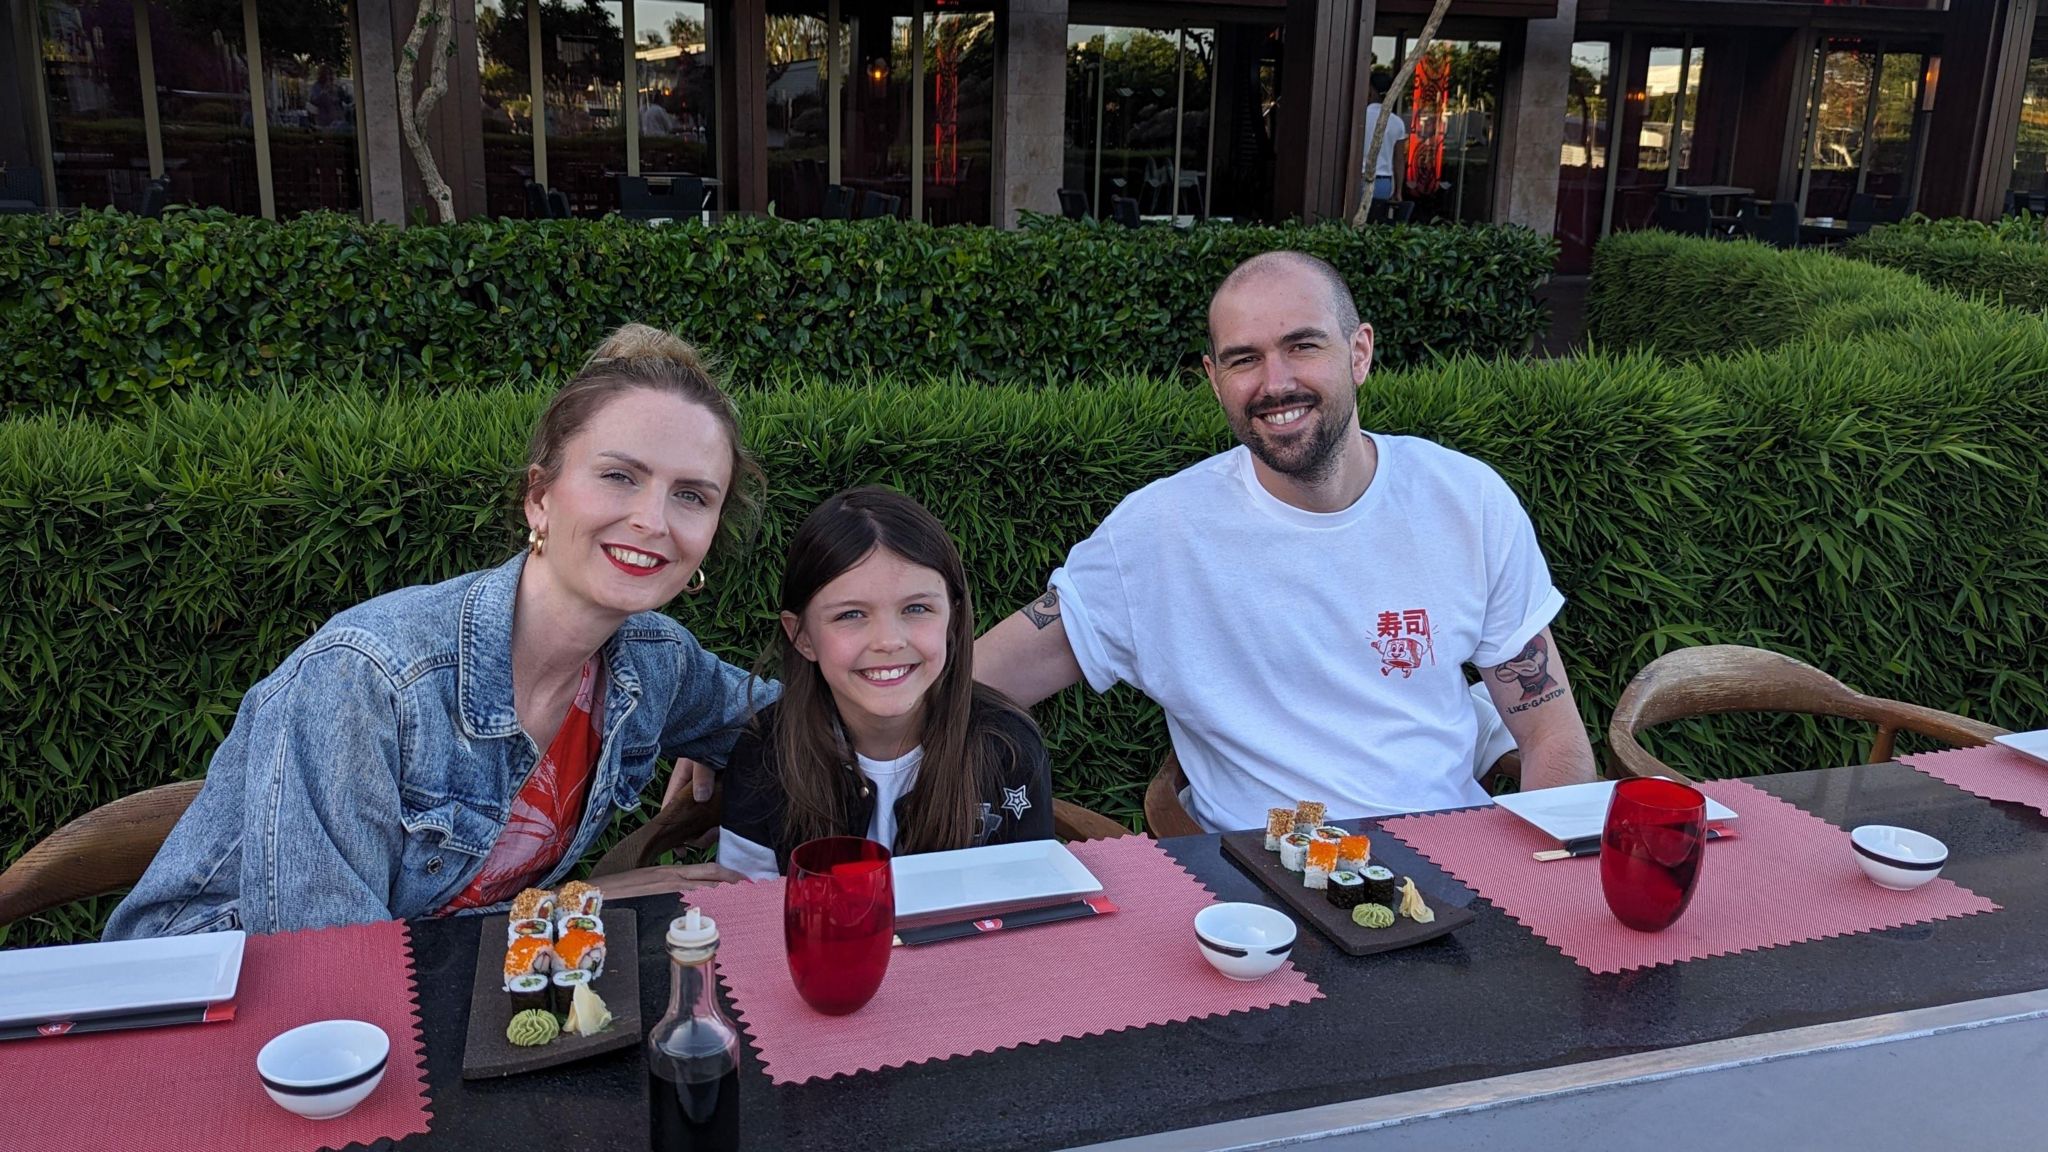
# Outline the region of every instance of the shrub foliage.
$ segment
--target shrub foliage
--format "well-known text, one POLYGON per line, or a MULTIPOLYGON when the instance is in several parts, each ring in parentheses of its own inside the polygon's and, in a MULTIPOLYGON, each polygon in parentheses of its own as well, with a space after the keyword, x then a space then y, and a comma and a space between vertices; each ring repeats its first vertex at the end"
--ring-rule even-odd
POLYGON ((1118 228, 1053 220, 1021 232, 869 222, 790 222, 765 217, 656 228, 625 221, 481 221, 407 230, 316 214, 280 224, 213 211, 179 211, 159 220, 91 210, 74 217, 0 216, 0 408, 132 413, 146 400, 222 387, 309 386, 357 373, 419 391, 553 380, 579 363, 605 331, 628 319, 674 327, 719 356, 742 387, 791 373, 858 381, 874 373, 1042 381, 1137 369, 1164 375, 1200 362, 1207 295, 1232 265, 1256 252, 1296 247, 1326 258, 1344 273, 1378 332, 1380 362, 1394 368, 1440 353, 1519 351, 1547 322, 1533 291, 1552 263, 1552 242, 1524 229, 1491 226, 1118 228))
POLYGON ((1860 261, 1914 274, 1929 284, 1967 297, 2030 312, 2048 311, 2048 237, 2039 218, 2004 219, 1993 226, 1966 219, 1929 220, 1917 218, 1906 223, 1878 228, 1846 244, 1843 254, 1860 261))

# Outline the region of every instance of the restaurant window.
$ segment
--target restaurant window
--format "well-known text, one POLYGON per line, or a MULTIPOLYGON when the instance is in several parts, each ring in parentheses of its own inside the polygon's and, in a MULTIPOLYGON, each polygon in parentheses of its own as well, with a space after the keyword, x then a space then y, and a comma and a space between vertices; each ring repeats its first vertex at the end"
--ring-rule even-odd
MULTIPOLYGON (((766 29, 766 102, 768 187, 770 203, 777 216, 802 218, 820 215, 832 165, 827 51, 831 26, 826 8, 788 7, 779 3, 769 6, 766 29)), ((867 49, 884 60, 880 80, 866 79, 844 94, 847 100, 866 109, 877 87, 887 88, 897 74, 884 37, 879 47, 871 42, 867 49)), ((908 57, 902 61, 903 85, 909 81, 908 57)), ((857 17, 846 21, 849 28, 871 22, 857 17)), ((899 93, 907 110, 907 91, 899 93)))
POLYGON ((637 0, 633 5, 635 36, 636 123, 628 126, 638 132, 638 159, 643 174, 710 176, 715 171, 716 119, 713 57, 710 47, 710 16, 703 3, 678 3, 665 0, 637 0))
POLYGON ((259 8, 264 88, 269 130, 269 150, 276 215, 281 218, 312 210, 359 211, 361 199, 357 143, 357 107, 347 6, 340 0, 270 0, 259 8))
POLYGON ((1681 37, 1675 43, 1644 36, 1630 37, 1621 75, 1624 104, 1620 111, 1621 129, 1613 160, 1613 202, 1608 225, 1609 232, 1649 228, 1655 219, 1658 198, 1668 189, 1709 182, 1711 175, 1693 171, 1693 149, 1703 86, 1709 81, 1705 49, 1681 37))
POLYGON ((139 210, 150 171, 133 4, 126 0, 107 0, 78 4, 47 0, 41 6, 41 57, 58 207, 113 207, 131 211, 139 210))
POLYGON ((2012 188, 2015 192, 2048 194, 2048 50, 2048 46, 2038 45, 2028 61, 2017 128, 2012 188))
POLYGON ((1560 164, 1556 234, 1560 246, 1559 271, 1574 274, 1588 272, 1592 247, 1602 233, 1608 172, 1608 153, 1612 131, 1611 98, 1614 81, 1612 44, 1602 41, 1576 43, 1572 46, 1560 164))
POLYGON ((477 7, 481 124, 487 215, 521 218, 529 215, 525 184, 536 178, 531 93, 525 5, 518 0, 479 0, 477 7))
POLYGON ((617 176, 626 170, 625 128, 621 118, 624 46, 620 3, 548 1, 539 5, 545 134, 550 188, 564 191, 575 216, 597 216, 618 207, 617 176))
MULTIPOLYGON (((1087 190, 1092 211, 1099 217, 1109 216, 1113 196, 1135 199, 1141 215, 1209 215, 1214 197, 1211 184, 1217 33, 1212 27, 1152 28, 1073 25, 1069 26, 1066 187, 1087 190)), ((1251 131, 1263 124, 1247 115, 1240 118, 1251 131)))
POLYGON ((993 12, 958 0, 951 0, 924 17, 924 154, 920 169, 924 218, 935 224, 987 224, 991 221, 994 88, 997 45, 993 12))
POLYGON ((239 5, 189 5, 175 0, 153 0, 148 4, 149 34, 153 55, 164 167, 175 202, 222 207, 241 214, 258 215, 261 211, 244 29, 239 5))
MULTIPOLYGON (((1441 39, 1432 41, 1417 64, 1408 87, 1394 108, 1409 132, 1397 155, 1402 197, 1416 202, 1414 220, 1486 221, 1491 220, 1499 105, 1503 81, 1499 41, 1441 39)), ((1405 31, 1373 38, 1373 69, 1390 79, 1409 50, 1413 36, 1405 31)))
POLYGON ((1801 138, 1800 199, 1804 216, 1850 217, 1858 195, 1874 198, 1882 211, 1896 217, 1909 209, 1915 193, 1924 118, 1921 97, 1928 57, 1918 51, 1893 51, 1877 41, 1831 37, 1817 44, 1813 85, 1807 101, 1801 138))

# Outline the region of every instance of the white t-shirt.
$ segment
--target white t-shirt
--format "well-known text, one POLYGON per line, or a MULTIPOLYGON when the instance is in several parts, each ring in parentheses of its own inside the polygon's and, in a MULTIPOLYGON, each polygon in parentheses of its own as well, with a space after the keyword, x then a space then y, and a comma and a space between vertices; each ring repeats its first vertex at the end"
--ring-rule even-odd
MULTIPOLYGON (((866 837, 894 851, 897 801, 914 785, 922 755, 921 745, 893 760, 880 761, 856 754, 859 769, 873 785, 875 806, 866 837)), ((780 875, 774 849, 737 835, 728 828, 721 828, 716 859, 718 863, 753 879, 768 879, 780 875)))
POLYGON ((1190 783, 1189 814, 1212 831, 1263 827, 1267 808, 1322 799, 1335 819, 1487 803, 1472 771, 1479 726, 1461 665, 1494 666, 1514 657, 1562 608, 1528 517, 1511 489, 1487 465, 1423 439, 1372 435, 1379 459, 1372 483, 1354 506, 1335 513, 1312 513, 1281 502, 1258 482, 1249 451, 1241 446, 1146 487, 1126 498, 1052 576, 1071 646, 1088 681, 1098 692, 1128 682, 1162 705, 1178 757, 1190 783))
MULTIPOLYGON (((1362 165, 1362 171, 1368 171, 1375 177, 1391 177, 1394 172, 1394 160, 1397 145, 1408 136, 1404 120, 1397 113, 1389 115, 1388 125, 1382 138, 1377 165, 1367 162, 1362 165)), ((1382 104, 1375 102, 1368 105, 1365 115, 1364 132, 1360 146, 1362 150, 1370 148, 1375 124, 1382 111, 1382 104)))

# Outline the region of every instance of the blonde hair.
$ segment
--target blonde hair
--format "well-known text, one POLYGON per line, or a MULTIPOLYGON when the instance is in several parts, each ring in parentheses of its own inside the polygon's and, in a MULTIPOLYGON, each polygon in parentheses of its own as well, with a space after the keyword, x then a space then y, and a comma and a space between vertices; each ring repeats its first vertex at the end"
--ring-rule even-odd
POLYGON ((731 484, 721 511, 717 539, 720 544, 737 545, 750 534, 761 506, 766 477, 742 443, 737 409, 705 357, 691 344, 666 330, 631 322, 612 331, 596 348, 576 375, 552 397, 532 432, 522 496, 550 486, 560 477, 563 449, 613 398, 638 389, 674 396, 705 409, 725 432, 730 451, 731 484))

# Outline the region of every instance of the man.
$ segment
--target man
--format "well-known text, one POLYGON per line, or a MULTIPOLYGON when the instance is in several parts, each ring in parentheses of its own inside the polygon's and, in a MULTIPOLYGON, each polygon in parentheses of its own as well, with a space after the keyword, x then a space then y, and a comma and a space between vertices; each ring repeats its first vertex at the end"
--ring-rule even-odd
POLYGON ((1128 496, 1052 577, 1049 592, 986 633, 975 645, 976 677, 1030 705, 1084 678, 1099 691, 1127 681, 1160 703, 1190 787, 1183 799, 1196 821, 1213 830, 1263 827, 1267 808, 1323 799, 1339 819, 1486 802, 1474 772, 1484 726, 1496 709, 1520 750, 1525 789, 1592 780, 1594 758, 1548 625, 1564 601, 1552 584, 1528 517, 1507 485, 1486 465, 1425 440, 1361 432, 1355 394, 1369 372, 1374 341, 1341 277, 1327 263, 1297 252, 1273 252, 1249 259, 1226 278, 1211 300, 1205 370, 1240 445, 1128 496), (1468 689, 1464 664, 1477 666, 1486 697, 1468 689))
POLYGON ((1370 150, 1377 121, 1383 114, 1388 117, 1376 160, 1369 155, 1363 161, 1362 170, 1371 200, 1376 201, 1396 200, 1399 189, 1397 156, 1399 144, 1407 138, 1408 130, 1400 115, 1385 111, 1384 101, 1391 87, 1390 78, 1384 72, 1373 72, 1371 79, 1373 98, 1365 113, 1362 149, 1370 150))

